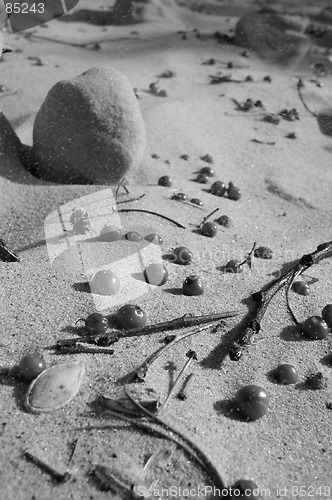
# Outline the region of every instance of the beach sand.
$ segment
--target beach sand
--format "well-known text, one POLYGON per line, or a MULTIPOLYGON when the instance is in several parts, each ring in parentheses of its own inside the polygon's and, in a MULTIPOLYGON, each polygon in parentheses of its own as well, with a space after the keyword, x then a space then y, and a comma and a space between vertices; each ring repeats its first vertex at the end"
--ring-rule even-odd
MULTIPOLYGON (((151 454, 165 447, 173 452, 168 464, 150 471, 147 485, 158 479, 156 488, 179 488, 174 497, 185 498, 185 489, 197 490, 199 485, 213 485, 198 465, 173 442, 145 433, 110 416, 98 402, 100 394, 111 393, 125 382, 126 376, 163 344, 164 332, 144 337, 124 338, 114 344, 114 354, 58 354, 51 348, 57 340, 73 337, 75 322, 99 308, 84 287, 88 272, 107 262, 112 243, 81 242, 87 262, 81 266, 73 249, 64 249, 51 264, 54 245, 46 238, 51 214, 70 201, 74 207, 115 193, 116 186, 58 185, 34 178, 23 165, 13 128, 24 145, 32 145, 33 120, 49 89, 60 80, 72 78, 93 67, 111 66, 123 72, 137 90, 147 132, 147 148, 140 169, 127 176, 128 195, 121 189, 119 202, 146 195, 138 201, 118 204, 118 208, 154 210, 184 224, 186 230, 151 214, 119 212, 122 228, 160 233, 164 241, 161 247, 163 256, 179 245, 187 245, 195 255, 189 267, 165 261, 170 276, 165 286, 131 290, 131 301, 145 309, 149 325, 187 314, 206 314, 238 309, 238 316, 226 319, 218 333, 201 333, 182 342, 162 356, 149 371, 146 382, 165 398, 171 381, 185 363, 187 350, 194 349, 199 359, 191 364, 195 379, 186 402, 173 397, 163 414, 163 419, 188 436, 208 455, 228 487, 240 479, 253 479, 265 498, 280 498, 300 498, 300 487, 305 488, 306 498, 331 498, 331 434, 332 372, 327 356, 331 353, 331 335, 321 341, 305 341, 298 333, 287 309, 284 289, 274 297, 263 319, 260 332, 238 362, 229 359, 228 349, 250 307, 250 296, 293 262, 331 239, 332 137, 323 133, 317 119, 303 107, 296 88, 300 77, 305 83, 302 93, 310 110, 323 114, 332 106, 331 73, 317 87, 305 50, 282 66, 251 53, 244 58, 243 47, 220 43, 212 35, 216 32, 231 34, 239 17, 258 4, 211 2, 208 15, 167 1, 149 3, 145 22, 122 26, 100 26, 86 23, 53 21, 42 27, 15 34, 4 32, 4 40, 14 51, 3 55, 0 84, 17 93, 0 98, 2 115, 0 148, 1 236, 21 261, 0 264, 1 316, 1 433, 0 468, 1 498, 10 500, 103 499, 111 496, 90 473, 96 463, 123 470, 137 484, 143 484, 143 466, 151 454), (74 359, 85 364, 86 371, 79 394, 64 408, 50 413, 30 414, 23 408, 28 385, 13 376, 11 370, 26 352, 41 349, 48 366, 74 359), (270 401, 268 412, 258 421, 248 422, 227 411, 236 391, 246 384, 257 384, 267 391, 270 401), (38 447, 53 462, 68 463, 72 442, 78 439, 74 460, 75 480, 60 483, 23 456, 25 448, 38 447), (273 249, 272 260, 254 259, 252 269, 246 266, 242 274, 222 273, 219 268, 232 258, 242 260, 255 243, 273 249), (208 238, 192 230, 215 208, 232 219, 231 228, 218 227, 217 237, 208 238), (275 383, 268 374, 281 363, 291 363, 298 369, 299 383, 290 386, 275 383), (241 189, 241 198, 236 201, 208 193, 212 181, 232 182, 241 189), (181 292, 183 280, 190 274, 200 274, 205 284, 204 296, 186 297, 181 292), (207 164, 199 158, 207 154, 212 155, 215 176, 206 186, 193 181, 196 172, 207 164), (297 107, 300 119, 292 121, 281 119, 278 126, 261 120, 267 114, 297 107), (159 84, 168 94, 161 98, 148 92, 149 86, 166 69, 176 73, 172 78, 161 78, 159 84), (308 389, 304 383, 308 375, 321 371, 328 384, 320 390, 308 389), (203 209, 171 199, 176 190, 203 201, 203 209), (262 101, 264 107, 245 112, 238 110, 234 99, 241 104, 249 98, 262 101), (219 72, 243 83, 227 82, 211 85, 209 76, 219 72), (170 175, 174 181, 171 189, 156 185, 161 175, 170 175), (293 131, 297 137, 293 140, 285 137, 293 131), (213 57, 215 65, 202 64, 213 57), (263 81, 268 74, 272 82, 263 81)), ((305 273, 305 280, 312 282, 309 296, 303 297, 290 292, 290 301, 300 322, 312 315, 320 315, 323 307, 332 301, 332 259, 324 259, 305 273)), ((293 14, 318 15, 324 3, 315 8, 293 1, 293 14)), ((117 247, 120 256, 135 253, 135 244, 124 240, 117 247)), ((89 2, 82 1, 76 9, 89 8, 89 2)), ((119 304, 104 308, 111 315, 119 304)), ((128 498, 127 492, 117 497, 128 498)))

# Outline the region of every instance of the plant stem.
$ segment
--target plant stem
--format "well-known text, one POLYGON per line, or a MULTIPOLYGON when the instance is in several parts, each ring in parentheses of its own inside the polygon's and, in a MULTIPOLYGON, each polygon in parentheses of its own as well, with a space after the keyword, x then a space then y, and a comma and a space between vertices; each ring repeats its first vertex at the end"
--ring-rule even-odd
POLYGON ((185 226, 178 222, 164 215, 157 213, 153 211, 141 209, 119 209, 121 210, 117 210, 117 212, 139 212, 146 213, 158 216, 159 217, 169 221, 170 222, 183 229, 187 229, 185 226))
POLYGON ((194 330, 190 331, 178 336, 175 336, 173 340, 167 344, 157 351, 151 356, 141 365, 136 369, 136 375, 141 379, 145 378, 148 370, 155 361, 163 354, 177 343, 185 339, 190 336, 194 335, 208 329, 212 328, 215 324, 209 324, 194 330))
POLYGON ((186 443, 187 443, 204 465, 204 470, 215 480, 215 484, 219 489, 224 489, 225 485, 218 472, 210 460, 192 440, 183 434, 171 425, 166 423, 161 419, 147 410, 137 401, 125 390, 126 395, 130 400, 140 411, 160 425, 169 431, 175 434, 186 443))
MULTIPOLYGON (((233 344, 229 353, 231 359, 237 361, 240 359, 245 349, 250 345, 253 338, 261 329, 261 321, 272 298, 286 285, 289 289, 294 279, 307 269, 321 260, 328 257, 332 256, 332 241, 320 244, 314 252, 303 255, 297 264, 291 269, 275 280, 267 284, 259 291, 254 293, 251 298, 255 301, 255 306, 252 312, 248 314, 248 319, 238 338, 233 344)), ((297 320, 291 310, 290 310, 295 320, 297 320)))
POLYGON ((182 368, 172 386, 165 400, 159 408, 157 412, 158 416, 161 413, 168 403, 171 397, 179 384, 180 379, 181 380, 184 373, 187 370, 193 359, 197 360, 197 356, 195 352, 196 351, 188 351, 187 355, 188 359, 182 368))
POLYGON ((302 79, 299 79, 297 86, 297 90, 301 101, 303 105, 308 112, 315 117, 318 117, 318 114, 311 111, 305 102, 303 97, 302 95, 301 88, 305 86, 304 85, 302 79))
POLYGON ((73 339, 57 340, 56 348, 60 348, 64 346, 68 348, 76 344, 85 342, 100 345, 109 345, 124 337, 139 336, 148 335, 154 333, 173 330, 200 325, 206 323, 220 320, 238 315, 238 311, 234 310, 231 310, 220 313, 197 316, 185 315, 168 321, 146 326, 142 328, 118 331, 119 330, 112 330, 103 334, 93 334, 73 339), (110 342, 105 342, 108 338, 110 342))

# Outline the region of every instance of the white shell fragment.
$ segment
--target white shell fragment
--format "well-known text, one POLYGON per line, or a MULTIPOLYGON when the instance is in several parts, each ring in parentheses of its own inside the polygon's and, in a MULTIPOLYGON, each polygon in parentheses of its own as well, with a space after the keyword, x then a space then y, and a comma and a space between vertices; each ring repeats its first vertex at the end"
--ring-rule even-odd
POLYGON ((143 387, 137 384, 129 384, 123 388, 115 395, 101 395, 101 403, 106 407, 112 410, 130 414, 137 414, 138 410, 128 398, 125 393, 125 391, 129 393, 131 397, 140 403, 143 407, 152 412, 156 412, 160 405, 159 396, 157 392, 152 388, 143 387))
POLYGON ((53 366, 43 371, 37 378, 33 380, 29 387, 25 400, 25 406, 27 410, 34 413, 51 412, 60 409, 69 403, 79 391, 83 378, 85 370, 85 366, 79 362, 65 362, 53 366))

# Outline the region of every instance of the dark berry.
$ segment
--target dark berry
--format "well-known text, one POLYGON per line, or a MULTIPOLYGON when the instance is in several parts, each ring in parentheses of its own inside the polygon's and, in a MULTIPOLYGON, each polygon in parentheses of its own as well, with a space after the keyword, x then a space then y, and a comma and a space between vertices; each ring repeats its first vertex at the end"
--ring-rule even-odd
POLYGON ((323 308, 322 313, 322 318, 324 319, 330 329, 332 326, 332 304, 328 304, 323 308))
POLYGON ((227 190, 227 195, 229 199, 237 201, 238 200, 241 198, 241 193, 240 189, 231 182, 230 181, 227 190))
POLYGON ((217 226, 214 222, 208 221, 209 222, 205 222, 200 229, 200 233, 205 236, 212 237, 214 237, 217 233, 217 226))
POLYGON ((186 295, 191 296, 195 296, 202 295, 204 292, 204 288, 202 280, 199 276, 195 275, 190 275, 184 280, 183 287, 183 293, 186 295))
POLYGON ((88 316, 85 320, 85 327, 92 333, 97 334, 101 334, 106 332, 108 328, 108 322, 107 318, 100 313, 95 312, 88 316))
POLYGON ((232 259, 226 263, 224 270, 225 272, 234 273, 241 273, 243 270, 243 268, 239 260, 235 259, 232 259))
POLYGON ((200 183, 205 184, 208 182, 208 176, 206 174, 202 173, 198 173, 197 177, 196 177, 195 181, 200 183))
POLYGON ((235 402, 237 409, 241 412, 243 416, 249 420, 256 420, 262 417, 267 412, 269 403, 269 397, 264 389, 256 385, 247 385, 238 391, 235 396, 235 402))
POLYGON ((272 81, 271 77, 270 75, 266 75, 263 79, 263 81, 271 83, 272 81))
POLYGON ((39 353, 35 352, 36 353, 31 353, 26 355, 20 360, 19 365, 19 372, 23 379, 30 382, 36 378, 40 373, 46 369, 46 363, 43 357, 39 353))
POLYGON ((155 233, 151 233, 145 237, 145 241, 146 240, 153 243, 157 245, 161 245, 163 242, 163 240, 161 236, 155 233))
POLYGON ((274 377, 279 383, 287 385, 296 383, 298 380, 298 374, 296 369, 293 365, 289 364, 283 364, 281 365, 280 365, 275 369, 273 373, 274 377))
POLYGON ((224 196, 225 192, 226 194, 227 189, 226 185, 223 182, 219 181, 215 181, 211 186, 210 191, 213 195, 220 196, 224 196))
POLYGON ((147 282, 152 285, 160 286, 166 283, 166 282, 168 278, 168 271, 166 267, 162 264, 156 263, 151 263, 144 271, 144 275, 146 282, 147 282))
POLYGON ((147 316, 145 312, 137 305, 128 304, 123 306, 117 311, 116 316, 117 321, 120 328, 128 330, 129 329, 143 328, 145 325, 147 320, 147 316))
POLYGON ((266 260, 272 259, 273 255, 273 251, 268 247, 263 246, 259 247, 254 250, 254 256, 257 258, 264 259, 268 259, 266 260))
POLYGON ((102 229, 100 233, 100 239, 103 241, 111 242, 120 240, 121 236, 122 230, 117 227, 113 225, 105 225, 102 229))
POLYGON ((193 198, 189 201, 193 204, 199 206, 203 206, 203 202, 199 199, 197 198, 193 198))
POLYGON ((154 159, 160 159, 160 156, 157 154, 154 153, 150 156, 154 159))
POLYGON ((292 285, 292 290, 296 293, 300 295, 304 295, 305 296, 309 294, 309 288, 308 284, 301 280, 296 280, 292 285))
POLYGON ((318 316, 311 316, 304 321, 301 325, 301 331, 305 337, 311 340, 320 340, 326 338, 329 333, 328 325, 327 324, 322 317, 318 316))
POLYGON ((120 283, 119 279, 112 271, 108 270, 101 270, 94 274, 94 275, 90 281, 90 288, 92 293, 103 295, 115 295, 119 291, 120 287, 120 283))
POLYGON ((231 220, 227 215, 223 215, 216 219, 216 221, 217 223, 222 226, 226 227, 230 227, 231 225, 231 220))
POLYGON ((129 231, 129 232, 125 234, 125 238, 129 241, 136 242, 138 242, 142 240, 142 235, 135 231, 129 231))
POLYGON ((292 132, 288 134, 284 137, 291 139, 296 139, 297 136, 296 135, 294 132, 292 132))
POLYGON ((177 193, 174 193, 172 197, 172 199, 179 201, 186 201, 188 198, 186 194, 181 192, 177 193))
POLYGON ((247 75, 245 79, 246 82, 252 82, 253 80, 253 79, 252 75, 247 75))
POLYGON ((259 108, 263 108, 263 104, 261 100, 258 100, 254 102, 254 106, 259 108))
POLYGON ((184 154, 179 157, 185 161, 188 161, 189 159, 189 155, 188 154, 184 154))
POLYGON ((207 175, 209 177, 213 177, 214 175, 214 171, 211 167, 207 166, 203 167, 199 170, 199 173, 207 175))
POLYGON ((171 187, 173 183, 173 182, 170 176, 166 175, 161 177, 160 177, 158 181, 158 185, 166 187, 171 187))
POLYGON ((188 265, 192 262, 193 256, 192 252, 186 247, 185 246, 182 246, 175 248, 172 253, 174 256, 174 263, 182 265, 188 265))
POLYGON ((207 154, 205 155, 200 157, 201 160, 206 162, 207 163, 211 163, 209 164, 213 163, 213 159, 211 155, 207 154))
POLYGON ((256 500, 261 498, 257 484, 253 480, 242 479, 241 480, 237 480, 234 484, 230 489, 230 496, 231 500, 235 500, 237 498, 244 498, 247 500, 256 500))

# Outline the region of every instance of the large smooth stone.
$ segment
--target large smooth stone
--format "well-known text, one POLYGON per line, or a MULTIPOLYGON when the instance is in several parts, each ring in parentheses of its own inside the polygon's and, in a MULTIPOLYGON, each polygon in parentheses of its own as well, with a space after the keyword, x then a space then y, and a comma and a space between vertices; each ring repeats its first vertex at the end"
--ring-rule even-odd
POLYGON ((146 143, 146 135, 144 122, 137 99, 127 78, 115 68, 105 67, 90 69, 72 80, 59 82, 51 88, 35 119, 33 134, 33 153, 36 164, 34 168, 36 175, 45 180, 67 183, 115 184, 130 170, 137 168, 142 160, 146 143))

